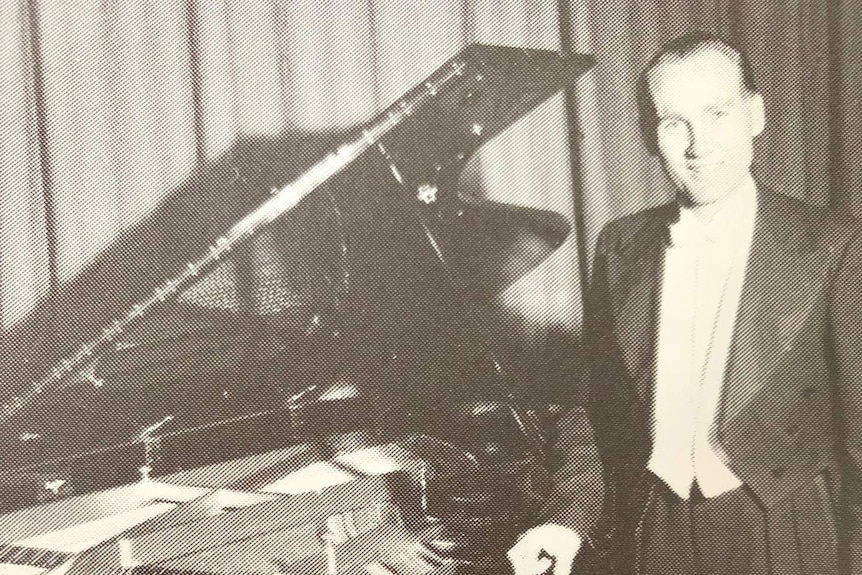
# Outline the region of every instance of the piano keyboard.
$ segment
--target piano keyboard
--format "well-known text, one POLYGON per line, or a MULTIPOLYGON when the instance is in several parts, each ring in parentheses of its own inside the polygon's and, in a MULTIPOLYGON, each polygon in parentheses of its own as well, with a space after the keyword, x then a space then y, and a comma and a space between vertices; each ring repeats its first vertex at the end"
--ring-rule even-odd
POLYGON ((131 485, 94 494, 75 497, 45 505, 16 512, 0 517, 0 539, 10 542, 0 548, 0 574, 16 574, 39 575, 57 570, 68 564, 81 553, 138 525, 177 508, 180 504, 205 494, 207 490, 152 482, 131 485))
MULTIPOLYGON (((229 484, 248 486, 247 477, 254 477, 255 491, 212 489, 219 479, 194 469, 181 475, 183 479, 206 478, 207 487, 152 481, 68 499, 0 516, 0 539, 10 543, 0 549, 0 575, 323 575, 326 571, 327 546, 340 551, 344 572, 367 575, 375 569, 384 572, 393 559, 374 564, 374 560, 391 541, 408 541, 413 536, 404 519, 419 513, 418 480, 424 463, 397 444, 387 444, 339 455, 331 460, 306 462, 302 467, 283 466, 285 458, 268 456, 237 462, 245 473, 220 463, 217 469, 230 477, 229 484), (368 550, 349 561, 345 552, 363 547, 368 550), (281 466, 287 473, 275 478, 268 470, 281 466)), ((429 574, 442 565, 439 561, 409 562, 411 573, 429 574)))

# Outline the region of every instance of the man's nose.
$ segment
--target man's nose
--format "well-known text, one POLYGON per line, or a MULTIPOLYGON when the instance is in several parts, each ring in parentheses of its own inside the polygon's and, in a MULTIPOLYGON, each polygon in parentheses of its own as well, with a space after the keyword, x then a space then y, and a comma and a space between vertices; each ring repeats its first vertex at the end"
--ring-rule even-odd
POLYGON ((686 156, 689 158, 698 158, 707 156, 714 150, 714 135, 709 129, 704 126, 699 125, 695 123, 688 123, 688 140, 686 150, 686 156))

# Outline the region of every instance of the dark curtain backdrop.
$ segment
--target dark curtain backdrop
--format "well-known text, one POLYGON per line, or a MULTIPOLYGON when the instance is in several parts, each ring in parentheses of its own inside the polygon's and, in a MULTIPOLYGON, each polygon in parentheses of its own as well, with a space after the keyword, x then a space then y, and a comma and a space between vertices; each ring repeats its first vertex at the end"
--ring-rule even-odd
MULTIPOLYGON (((716 31, 740 42, 751 53, 768 110, 768 127, 757 143, 756 171, 762 182, 785 193, 862 214, 862 152, 855 142, 862 129, 862 2, 813 0, 767 3, 750 0, 455 0, 409 3, 380 0, 238 1, 94 0, 66 3, 31 0, 1 0, 0 9, 0 318, 3 329, 4 390, 22 386, 40 363, 93 332, 164 279, 168 270, 228 227, 257 196, 314 161, 339 132, 372 116, 470 41, 593 53, 599 64, 566 97, 557 97, 484 148, 468 169, 473 195, 561 212, 577 231, 553 257, 504 293, 494 303, 507 314, 510 333, 528 349, 542 351, 552 337, 577 337, 581 314, 580 290, 595 236, 608 219, 665 201, 670 191, 654 160, 646 155, 637 135, 633 91, 636 74, 661 42, 691 30, 716 31), (578 146, 569 146, 570 126, 583 134, 578 146)), ((279 284, 277 247, 265 232, 239 258, 226 263, 183 297, 203 308, 264 310, 259 283, 279 284)))

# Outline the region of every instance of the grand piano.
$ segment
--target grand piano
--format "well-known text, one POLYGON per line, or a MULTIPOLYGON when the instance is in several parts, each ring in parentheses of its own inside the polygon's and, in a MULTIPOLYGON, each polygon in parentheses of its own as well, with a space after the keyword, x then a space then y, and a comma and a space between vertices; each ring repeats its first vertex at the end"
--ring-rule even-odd
POLYGON ((589 56, 471 44, 292 183, 275 190, 180 271, 127 310, 117 309, 116 319, 6 403, 0 415, 0 573, 249 573, 423 573, 498 572, 505 563, 502 552, 540 502, 545 485, 546 443, 554 412, 524 396, 487 313, 487 301, 558 248, 570 231, 566 219, 557 213, 465 198, 458 191, 459 178, 469 158, 483 144, 576 79, 593 64, 589 56), (269 295, 269 314, 239 314, 190 304, 220 264, 263 229, 273 239, 287 282, 269 295))

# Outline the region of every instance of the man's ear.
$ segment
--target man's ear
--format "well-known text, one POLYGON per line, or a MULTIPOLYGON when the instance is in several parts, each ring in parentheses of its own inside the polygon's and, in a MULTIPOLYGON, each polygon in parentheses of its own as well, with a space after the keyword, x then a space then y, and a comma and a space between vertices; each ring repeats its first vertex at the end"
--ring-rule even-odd
POLYGON ((756 92, 750 97, 749 102, 751 118, 751 127, 753 136, 757 136, 764 130, 766 121, 765 114, 765 105, 761 94, 756 92))

